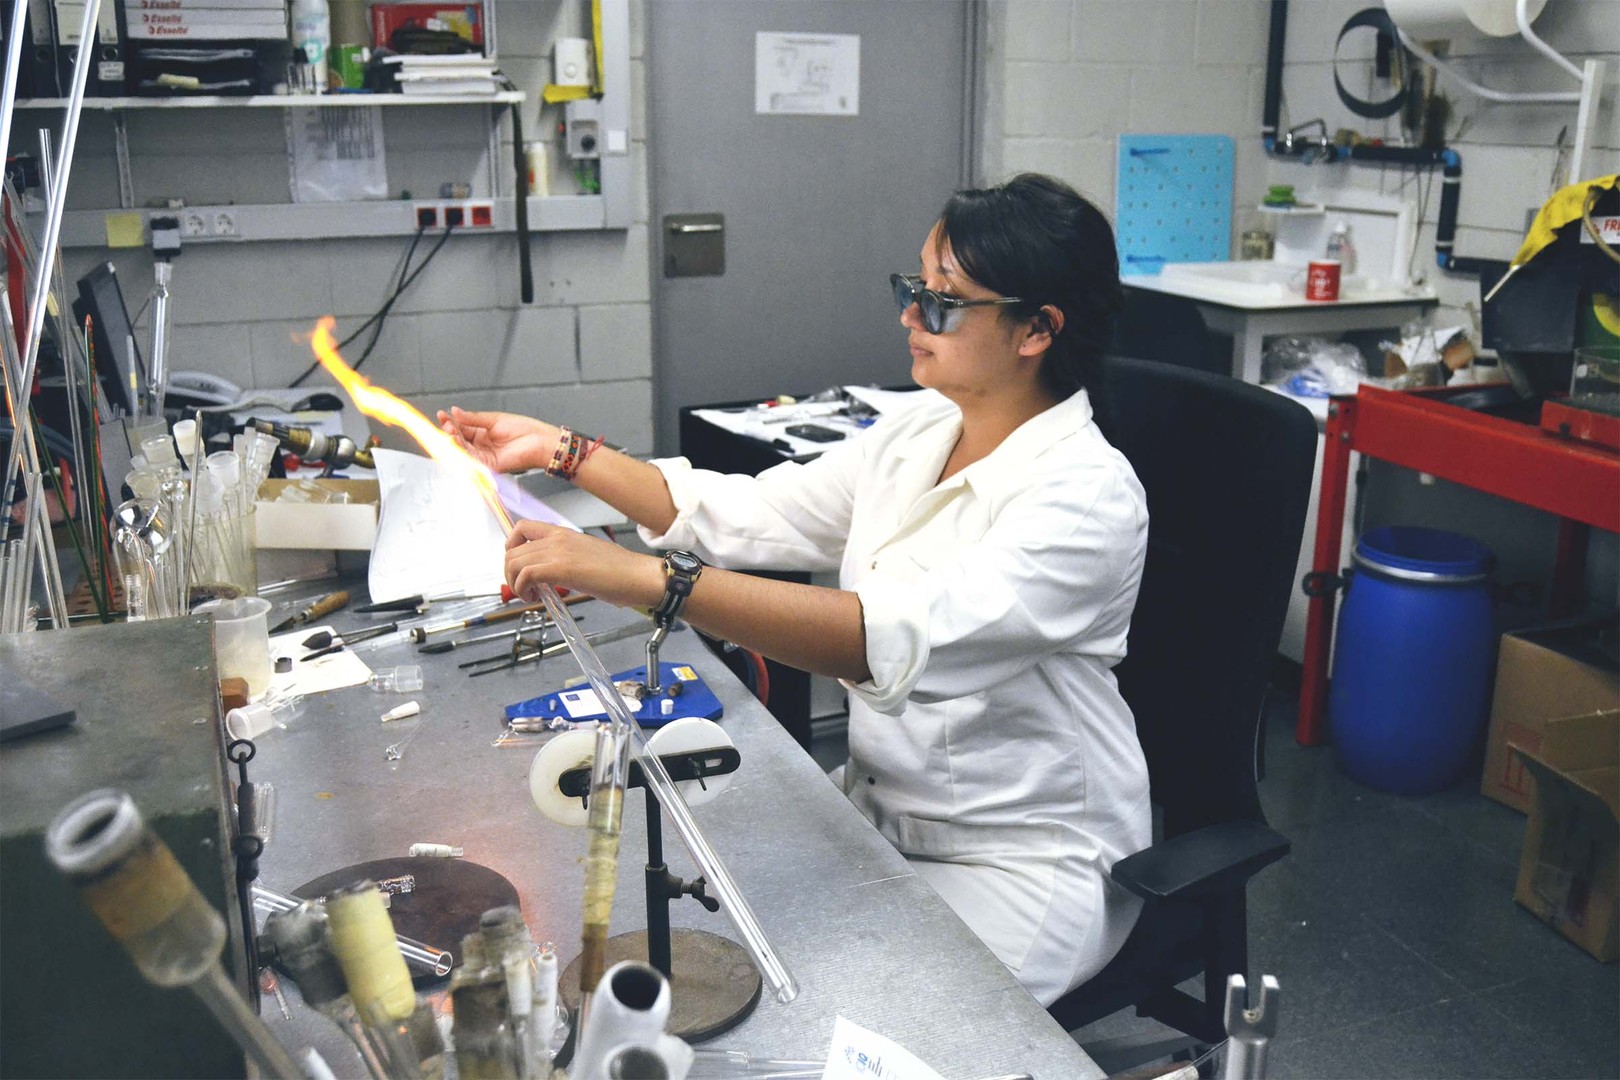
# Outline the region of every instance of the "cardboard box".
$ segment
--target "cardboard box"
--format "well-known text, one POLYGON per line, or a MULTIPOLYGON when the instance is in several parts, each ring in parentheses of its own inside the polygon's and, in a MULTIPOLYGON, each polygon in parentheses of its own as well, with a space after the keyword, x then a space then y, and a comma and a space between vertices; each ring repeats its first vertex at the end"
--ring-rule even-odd
POLYGON ((281 492, 296 481, 269 479, 261 485, 256 503, 256 546, 260 548, 370 550, 374 544, 380 505, 379 484, 374 480, 316 479, 311 482, 329 490, 346 492, 350 497, 347 503, 278 502, 281 492))
POLYGON ((1527 827, 1514 900, 1602 962, 1620 958, 1620 785, 1620 711, 1604 711, 1549 721, 1541 733, 1539 752, 1515 746, 1518 756, 1535 779, 1536 796, 1527 827))
POLYGON ((1538 753, 1543 727, 1552 719, 1620 707, 1620 677, 1613 654, 1601 647, 1601 638, 1608 633, 1612 650, 1614 620, 1580 620, 1506 634, 1501 639, 1481 789, 1484 795, 1527 813, 1534 799, 1534 782, 1517 757, 1509 753, 1510 743, 1538 753))

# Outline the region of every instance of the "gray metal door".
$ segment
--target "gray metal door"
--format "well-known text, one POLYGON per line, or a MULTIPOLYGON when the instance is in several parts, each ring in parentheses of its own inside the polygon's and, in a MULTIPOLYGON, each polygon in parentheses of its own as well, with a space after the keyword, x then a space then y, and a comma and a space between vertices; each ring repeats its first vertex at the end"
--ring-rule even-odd
POLYGON ((649 0, 647 52, 654 277, 654 377, 656 445, 660 454, 676 452, 679 407, 815 390, 844 383, 900 384, 909 378, 909 359, 886 281, 891 271, 915 269, 918 250, 945 199, 966 181, 967 76, 973 31, 968 3, 952 0, 649 0), (755 32, 859 35, 859 112, 853 116, 755 114, 755 32), (682 266, 682 238, 711 246, 684 264, 701 270, 715 267, 711 214, 722 220, 720 274, 665 277, 670 261, 682 266))

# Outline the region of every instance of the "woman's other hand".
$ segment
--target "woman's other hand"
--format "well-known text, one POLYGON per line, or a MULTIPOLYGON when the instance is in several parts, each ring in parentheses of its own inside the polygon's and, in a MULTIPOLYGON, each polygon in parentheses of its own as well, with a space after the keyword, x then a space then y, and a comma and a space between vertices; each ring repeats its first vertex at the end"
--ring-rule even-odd
POLYGON ((505 580, 518 595, 531 602, 538 599, 540 585, 549 584, 583 592, 618 606, 649 606, 657 603, 663 595, 664 577, 662 561, 651 556, 631 552, 614 543, 559 526, 524 519, 518 522, 506 541, 505 580))
POLYGON ((495 472, 508 473, 546 467, 561 436, 557 427, 532 418, 506 412, 472 412, 453 406, 449 412, 439 410, 437 418, 442 430, 456 439, 461 446, 478 461, 495 472))

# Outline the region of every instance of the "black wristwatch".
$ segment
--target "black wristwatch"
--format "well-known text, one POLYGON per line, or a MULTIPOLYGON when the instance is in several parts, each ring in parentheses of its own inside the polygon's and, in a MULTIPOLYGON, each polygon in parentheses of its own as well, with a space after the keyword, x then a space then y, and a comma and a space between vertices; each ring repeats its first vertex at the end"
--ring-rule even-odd
POLYGON ((667 626, 674 621, 682 609, 704 567, 702 561, 691 552, 676 550, 664 554, 665 588, 662 600, 652 611, 653 618, 661 625, 667 626))

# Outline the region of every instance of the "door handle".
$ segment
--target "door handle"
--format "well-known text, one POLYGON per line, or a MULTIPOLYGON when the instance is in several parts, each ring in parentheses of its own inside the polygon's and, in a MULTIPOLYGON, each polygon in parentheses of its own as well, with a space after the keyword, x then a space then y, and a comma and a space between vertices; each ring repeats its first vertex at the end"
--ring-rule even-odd
POLYGON ((717 223, 672 223, 667 227, 672 234, 682 234, 715 233, 723 231, 723 224, 717 223))

